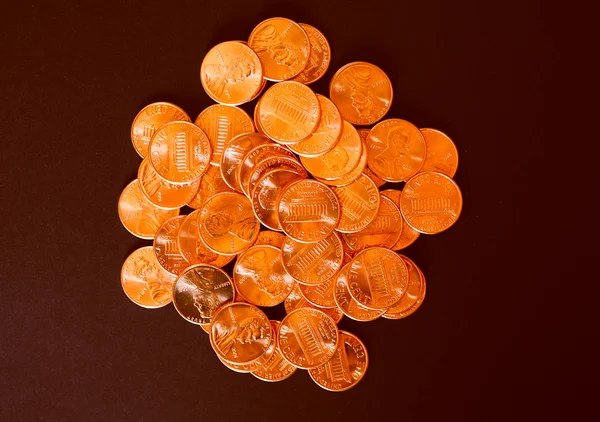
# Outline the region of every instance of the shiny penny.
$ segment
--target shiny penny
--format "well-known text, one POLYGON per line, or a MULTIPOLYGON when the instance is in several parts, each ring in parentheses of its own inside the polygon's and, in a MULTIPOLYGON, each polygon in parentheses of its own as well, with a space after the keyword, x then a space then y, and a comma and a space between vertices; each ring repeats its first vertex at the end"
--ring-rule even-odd
POLYGON ((234 259, 236 255, 223 255, 215 253, 206 247, 200 237, 198 226, 198 216, 201 210, 196 210, 189 214, 181 224, 178 235, 178 244, 179 250, 184 259, 190 264, 209 264, 218 267, 222 267, 234 259))
POLYGON ((263 75, 262 66, 258 57, 254 51, 245 44, 233 41, 229 41, 218 44, 209 51, 204 58, 200 70, 200 77, 203 88, 212 99, 219 103, 227 105, 240 105, 253 99, 261 87, 263 75))
MULTIPOLYGON (((396 243, 389 248, 395 251, 401 250, 411 245, 416 241, 420 234, 419 232, 415 230, 407 224, 402 216, 403 220, 402 227, 400 237, 396 243)), ((401 191, 393 189, 389 189, 387 190, 381 191, 381 196, 382 195, 392 200, 397 207, 400 208, 400 203, 401 191)))
POLYGON ((225 183, 231 188, 239 192, 242 192, 238 177, 238 170, 242 163, 247 153, 251 151, 255 146, 266 144, 271 142, 268 138, 263 135, 256 133, 247 133, 236 136, 226 144, 221 157, 220 169, 221 175, 225 183))
POLYGON ((317 177, 315 178, 319 181, 330 186, 342 187, 350 184, 357 180, 363 173, 366 168, 367 162, 367 151, 363 141, 361 155, 358 163, 356 167, 348 173, 342 177, 338 179, 331 180, 321 179, 317 177))
POLYGON ((398 302, 387 310, 383 315, 384 318, 391 319, 400 319, 410 315, 416 311, 420 306, 424 299, 426 291, 426 284, 425 279, 422 273, 415 263, 406 256, 400 255, 408 269, 409 277, 409 281, 406 293, 398 302))
POLYGON ((304 140, 294 144, 290 144, 289 147, 292 151, 302 156, 309 157, 315 157, 325 153, 334 148, 342 135, 343 125, 343 121, 337 107, 328 98, 316 93, 320 106, 320 118, 319 123, 314 133, 304 140))
POLYGON ((335 392, 344 391, 355 386, 365 375, 368 365, 368 356, 366 348, 362 341, 355 335, 345 331, 340 330, 338 346, 334 356, 326 363, 316 368, 309 369, 309 374, 313 381, 326 390, 335 392))
POLYGON ((337 306, 334 298, 335 277, 333 277, 322 283, 314 285, 297 284, 304 297, 313 305, 324 308, 334 308, 337 306))
POLYGON ((250 247, 255 241, 260 229, 260 224, 253 213, 250 201, 242 195, 237 193, 220 193, 210 198, 202 209, 198 217, 198 225, 201 239, 210 250, 225 255, 235 255, 250 247))
POLYGON ((290 144, 299 142, 314 133, 318 125, 321 113, 319 101, 316 95, 309 87, 298 82, 287 81, 270 86, 260 99, 258 117, 261 128, 268 137, 276 142, 283 144, 290 144))
POLYGON ((434 234, 442 232, 452 226, 459 218, 462 208, 462 194, 457 184, 450 178, 443 174, 435 172, 424 172, 418 174, 409 180, 402 191, 400 202, 400 209, 405 220, 413 229, 426 234, 434 234))
POLYGON ((141 163, 138 172, 138 180, 143 193, 149 201, 159 208, 168 209, 174 209, 179 208, 189 203, 194 197, 198 189, 200 182, 195 181, 188 184, 178 185, 167 182, 161 178, 159 176, 150 163, 147 157, 141 163))
POLYGON ((145 107, 138 113, 133 122, 131 130, 131 137, 133 145, 137 153, 144 159, 148 154, 148 148, 151 140, 155 132, 162 126, 167 123, 175 121, 182 121, 191 122, 190 118, 184 110, 173 104, 166 102, 156 102, 145 107))
POLYGON ((258 235, 254 245, 267 245, 274 246, 281 249, 286 236, 280 233, 274 231, 266 230, 261 230, 258 235))
POLYGON ((348 286, 350 294, 358 303, 371 309, 386 309, 398 302, 404 294, 408 285, 408 270, 403 260, 394 252, 381 247, 371 247, 357 254, 351 262, 348 271, 348 286))
POLYGON ((385 309, 377 310, 366 308, 353 299, 349 292, 348 283, 348 277, 349 263, 342 268, 335 279, 334 298, 336 305, 345 315, 354 320, 364 322, 372 321, 383 315, 386 311, 385 309))
POLYGON ((390 248, 397 242, 400 237, 403 226, 403 222, 402 217, 398 208, 393 201, 386 197, 381 196, 379 208, 375 219, 363 229, 357 232, 351 233, 343 233, 342 235, 348 246, 355 251, 360 251, 368 247, 375 246, 390 248))
POLYGON ((334 320, 336 324, 340 322, 344 315, 341 310, 337 307, 333 308, 322 308, 314 305, 307 301, 301 292, 299 288, 299 283, 296 283, 295 287, 287 298, 285 299, 284 304, 286 315, 297 309, 304 308, 316 309, 321 311, 328 315, 334 320))
POLYGON ((138 249, 128 256, 123 265, 121 272, 121 285, 128 298, 139 306, 150 309, 162 307, 172 302, 172 287, 176 277, 168 273, 161 268, 156 260, 152 246, 146 246, 138 249))
POLYGON ((310 84, 320 79, 325 74, 329 67, 331 59, 331 50, 328 42, 324 35, 317 29, 310 25, 306 24, 300 23, 301 28, 306 32, 310 43, 310 53, 307 66, 292 80, 306 84, 310 84))
POLYGON ((158 230, 154 239, 153 245, 156 257, 158 262, 163 269, 171 274, 176 275, 180 274, 189 264, 180 253, 178 245, 178 236, 181 225, 188 216, 182 215, 167 220, 158 230))
POLYGON ((270 307, 282 303, 289 294, 294 286, 295 280, 284 270, 281 255, 281 249, 273 246, 260 245, 251 247, 239 256, 233 269, 233 278, 236 289, 247 302, 262 307, 270 307))
POLYGON ((249 181, 251 173, 253 172, 257 164, 264 159, 276 156, 287 157, 295 161, 296 161, 295 155, 288 149, 280 145, 270 143, 268 144, 258 145, 247 153, 238 169, 237 179, 241 187, 243 193, 248 196, 252 193, 249 190, 249 181))
POLYGON ((264 78, 273 81, 283 81, 295 77, 307 66, 310 52, 310 42, 307 34, 298 24, 288 19, 278 17, 265 20, 257 25, 252 31, 248 40, 248 46, 256 52, 262 64, 264 78))
POLYGON ((152 204, 144 194, 137 179, 129 184, 123 191, 118 202, 118 214, 121 222, 126 229, 133 235, 143 239, 153 239, 157 231, 166 220, 179 215, 179 209, 169 210, 161 209, 152 204))
POLYGON ((260 309, 253 305, 245 303, 231 303, 220 308, 213 317, 210 329, 210 342, 218 357, 233 364, 248 364, 259 358, 268 350, 275 338, 273 331, 268 318, 260 309))
POLYGON ((274 156, 272 157, 266 158, 257 164, 252 171, 247 181, 243 181, 246 183, 250 199, 258 183, 266 174, 276 169, 288 170, 293 172, 298 175, 297 179, 308 179, 308 174, 301 164, 294 159, 289 157, 274 156))
POLYGON ((388 119, 379 123, 371 129, 367 138, 368 160, 368 166, 374 173, 386 181, 395 182, 406 181, 418 172, 422 166, 426 156, 426 147, 425 138, 418 128, 408 121, 400 119, 388 119))
POLYGON ((314 368, 323 364, 330 360, 336 352, 339 339, 338 329, 333 319, 320 310, 307 308, 300 308, 288 314, 279 325, 278 342, 282 355, 290 364, 303 369, 314 368))
POLYGON ((377 216, 380 202, 380 197, 378 189, 372 180, 363 174, 354 182, 346 186, 333 188, 333 190, 339 201, 342 213, 336 229, 341 232, 357 232, 367 227, 377 216))
POLYGON ((455 174, 458 167, 459 158, 457 149, 454 143, 448 135, 438 130, 434 129, 425 128, 420 130, 424 137, 427 148, 426 156, 420 171, 433 171, 442 173, 452 178, 455 174))
POLYGON ((226 144, 234 137, 243 133, 254 132, 254 124, 252 118, 244 111, 237 107, 216 104, 208 107, 200 113, 195 122, 196 125, 202 129, 210 141, 212 150, 212 154, 210 163, 216 166, 220 166, 222 155, 226 144))
POLYGON ((339 237, 336 233, 332 233, 329 237, 313 243, 300 243, 288 237, 285 239, 282 248, 282 259, 285 270, 295 279, 299 282, 304 284, 317 285, 323 283, 336 275, 341 267, 343 258, 343 250, 342 243, 339 237))
POLYGON ((277 343, 275 337, 278 330, 280 322, 278 321, 270 321, 271 327, 273 331, 273 340, 270 345, 266 352, 257 359, 252 362, 248 364, 239 364, 228 362, 224 360, 218 355, 217 356, 222 363, 227 367, 232 370, 236 372, 243 373, 250 373, 259 369, 263 367, 274 355, 277 349, 277 343))
POLYGON ((331 150, 323 154, 316 157, 301 157, 301 162, 312 175, 321 179, 331 180, 341 178, 351 172, 358 164, 360 160, 363 148, 363 144, 359 135, 355 128, 349 122, 344 122, 343 132, 339 140, 331 150))
POLYGON ((299 242, 316 242, 326 238, 332 233, 340 218, 340 207, 337 198, 330 188, 320 182, 313 180, 301 180, 288 184, 282 192, 278 200, 278 218, 283 231, 291 238, 299 242))
POLYGON ((192 208, 197 209, 202 208, 208 199, 216 194, 226 192, 234 192, 223 180, 219 167, 210 165, 205 173, 201 177, 198 182, 198 188, 193 198, 187 205, 192 208))
POLYGON ((212 152, 210 142, 202 130, 192 123, 184 122, 172 122, 164 125, 155 132, 149 147, 149 155, 152 165, 160 177, 171 183, 178 184, 185 184, 198 180, 207 169, 212 152))
POLYGON ((352 62, 339 69, 333 77, 330 84, 330 97, 340 111, 343 118, 353 124, 360 125, 370 125, 380 120, 388 111, 392 103, 393 91, 390 79, 378 66, 365 62, 352 62))
MULTIPOLYGON (((283 357, 276 340, 274 343, 275 349, 273 353, 266 362, 252 373, 256 378, 269 382, 275 382, 284 380, 290 377, 297 369, 296 367, 288 363, 283 357)), ((273 329, 276 336, 279 330, 280 322, 271 320, 271 324, 273 329)))
MULTIPOLYGON (((363 171, 376 185, 378 188, 386 183, 386 181, 382 179, 370 170, 367 165, 363 171)), ((368 135, 370 131, 370 129, 361 128, 357 130, 363 142, 363 146, 365 146, 368 135)))
POLYGON ((175 283, 173 290, 173 302, 177 311, 183 318, 192 323, 200 325, 207 324, 211 322, 215 313, 219 307, 234 300, 235 292, 232 281, 227 274, 222 270, 213 266, 204 264, 199 264, 188 267, 180 274, 175 283))

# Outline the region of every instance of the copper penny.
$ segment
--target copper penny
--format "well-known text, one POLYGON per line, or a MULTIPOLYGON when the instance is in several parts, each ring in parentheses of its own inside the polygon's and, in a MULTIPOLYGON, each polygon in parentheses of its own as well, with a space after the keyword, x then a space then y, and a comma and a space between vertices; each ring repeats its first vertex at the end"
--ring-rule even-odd
POLYGON ((200 238, 198 226, 198 217, 201 210, 196 210, 189 214, 181 224, 178 235, 178 244, 179 250, 184 259, 190 264, 200 264, 200 263, 212 265, 218 267, 222 267, 233 260, 236 255, 223 255, 215 253, 206 247, 200 238))
POLYGON ((330 188, 320 182, 313 180, 300 180, 288 184, 282 191, 277 203, 278 217, 283 231, 290 237, 299 242, 315 242, 327 238, 333 231, 339 220, 340 214, 339 202, 330 188))
MULTIPOLYGON (((374 173, 367 167, 365 167, 363 171, 376 185, 378 188, 386 183, 386 181, 382 179, 374 173)), ((365 146, 368 135, 370 131, 370 129, 361 128, 357 130, 363 142, 363 146, 365 146)))
POLYGON ((370 125, 380 120, 388 111, 392 103, 393 93, 391 82, 386 74, 378 66, 365 62, 352 62, 339 69, 333 77, 329 86, 331 99, 339 109, 343 118, 353 124, 360 125, 370 125))
POLYGON ((297 179, 308 179, 308 174, 306 171, 298 161, 289 157, 277 156, 272 156, 261 161, 255 166, 246 183, 250 199, 258 183, 266 174, 276 169, 290 170, 298 175, 297 179))
POLYGON ((331 50, 328 42, 324 35, 317 29, 311 25, 300 23, 301 28, 306 32, 310 43, 310 52, 307 65, 293 80, 306 84, 310 84, 320 79, 325 74, 329 67, 331 59, 331 50))
POLYGON ((153 239, 157 231, 166 220, 179 215, 180 209, 169 210, 161 209, 152 204, 144 194, 137 179, 128 184, 121 194, 118 203, 118 212, 119 218, 124 227, 132 234, 137 237, 144 239, 153 239))
POLYGON ((433 171, 442 173, 452 178, 455 174, 458 167, 459 158, 457 149, 454 143, 448 135, 438 130, 434 129, 425 128, 420 130, 424 137, 427 148, 426 156, 420 171, 433 171))
POLYGON ((254 124, 252 118, 243 110, 237 107, 216 104, 208 107, 200 113, 195 122, 196 125, 202 129, 210 141, 212 150, 212 154, 210 163, 216 166, 220 166, 222 155, 226 144, 234 137, 243 133, 254 132, 254 124))
POLYGON ((340 322, 344 315, 341 310, 337 307, 333 308, 322 308, 314 305, 307 301, 301 292, 299 288, 299 283, 296 283, 296 285, 292 291, 285 300, 284 303, 286 314, 288 314, 297 309, 304 308, 316 309, 322 311, 333 319, 336 324, 340 322))
POLYGON ((353 299, 349 292, 348 281, 348 272, 350 265, 349 263, 342 268, 335 279, 334 298, 336 305, 343 313, 345 315, 354 320, 364 322, 372 321, 383 315, 386 311, 385 309, 377 310, 366 308, 353 299))
POLYGON ((403 260, 395 253, 387 249, 379 247, 371 247, 357 254, 353 259, 348 270, 348 285, 351 297, 362 305, 371 309, 386 309, 398 302, 404 294, 408 285, 408 270, 403 260))
POLYGON ((270 171, 260 178, 252 192, 251 196, 253 211, 260 222, 269 229, 280 231, 281 229, 277 215, 276 198, 281 189, 289 183, 302 177, 295 171, 283 168, 280 168, 270 171))
POLYGON ((351 172, 358 164, 360 160, 363 148, 363 144, 359 135, 355 128, 349 123, 345 121, 342 134, 338 142, 330 151, 316 157, 301 157, 301 162, 312 175, 321 179, 331 180, 341 178, 351 172))
POLYGON ((380 205, 375 219, 362 230, 354 233, 343 233, 342 235, 349 247, 355 251, 360 251, 368 247, 375 246, 390 248, 397 242, 401 234, 403 221, 399 210, 392 200, 386 197, 380 197, 380 205))
POLYGON ((187 205, 192 208, 197 209, 202 208, 208 199, 216 194, 224 192, 234 192, 224 181, 221 175, 221 173, 218 167, 210 165, 205 173, 201 177, 198 182, 198 188, 193 198, 187 205))
POLYGON ((400 319, 410 315, 416 311, 420 306, 424 299, 426 291, 426 283, 423 274, 414 262, 407 257, 402 255, 400 255, 408 268, 409 278, 408 286, 405 295, 394 305, 387 310, 383 315, 384 318, 391 319, 400 319))
POLYGON ((245 303, 231 303, 220 308, 214 315, 210 329, 210 342, 218 357, 228 362, 236 364, 248 364, 258 359, 267 351, 274 340, 274 334, 268 318, 260 309, 253 305, 245 303))
POLYGON ((227 274, 222 270, 214 266, 203 264, 199 264, 188 267, 180 274, 175 283, 173 290, 173 302, 177 311, 183 318, 192 323, 200 325, 210 323, 213 319, 215 313, 219 307, 234 300, 235 291, 231 280, 227 274))
POLYGON ((256 146, 252 150, 248 151, 243 159, 241 164, 238 168, 238 172, 237 179, 241 187, 242 191, 246 196, 250 196, 251 192, 248 186, 250 176, 257 164, 264 159, 275 156, 288 157, 296 161, 296 158, 294 154, 286 148, 280 145, 271 143, 256 146))
POLYGON ((172 301, 172 287, 176 277, 168 273, 161 268, 156 260, 152 246, 147 246, 136 250, 128 256, 123 265, 121 272, 121 284, 124 291, 128 298, 139 306, 150 309, 163 307, 172 301))
POLYGON ((256 52, 262 64, 264 78, 273 81, 282 81, 292 78, 300 73, 307 65, 310 52, 310 41, 305 31, 296 23, 286 18, 277 17, 268 19, 258 24, 252 31, 248 40, 248 46, 256 52))
POLYGON ((164 222, 157 232, 153 244, 156 257, 159 264, 163 269, 171 274, 176 275, 180 274, 189 264, 184 258, 181 253, 178 246, 178 236, 181 225, 187 216, 181 215, 170 219, 164 222))
POLYGON ((235 255, 250 247, 256 239, 260 228, 260 224, 253 213, 250 201, 241 194, 233 193, 219 193, 208 200, 198 216, 198 225, 201 239, 210 250, 225 255, 235 255))
POLYGON ((292 151, 302 156, 309 157, 315 157, 325 153, 334 148, 342 135, 343 125, 343 121, 337 107, 327 98, 319 94, 316 94, 319 101, 320 109, 320 118, 319 123, 314 133, 304 140, 294 144, 290 144, 289 147, 292 151))
POLYGON ((282 303, 289 294, 294 286, 295 280, 284 270, 281 257, 281 249, 273 246, 260 245, 251 247, 240 255, 234 267, 233 278, 236 289, 247 302, 262 307, 270 307, 282 303))
POLYGON ((352 183, 358 179, 363 173, 366 168, 367 162, 367 151, 365 145, 363 141, 361 155, 357 166, 352 170, 344 176, 338 179, 332 180, 327 180, 316 177, 317 180, 329 186, 333 186, 340 187, 346 186, 352 183))
POLYGON ((406 181, 418 172, 423 164, 426 154, 426 147, 425 138, 418 128, 408 121, 400 119, 388 119, 379 123, 371 129, 367 138, 368 160, 368 166, 373 172, 386 181, 395 182, 406 181))
POLYGON ((346 186, 333 188, 333 190, 339 201, 342 213, 336 229, 341 232, 357 232, 367 227, 377 216, 380 202, 380 196, 377 187, 371 179, 362 174, 356 181, 346 186))
POLYGON ((266 135, 276 142, 283 144, 290 144, 299 142, 314 133, 318 125, 321 111, 319 101, 316 95, 309 87, 298 82, 286 81, 272 86, 266 90, 260 101, 258 114, 259 124, 266 135))
POLYGON ((326 390, 335 392, 344 391, 355 386, 365 375, 368 365, 368 356, 366 348, 362 341, 355 335, 345 331, 340 330, 338 346, 334 356, 326 363, 316 368, 309 369, 309 374, 313 381, 326 390))
POLYGON ((261 230, 258 235, 254 245, 267 245, 274 246, 281 249, 286 236, 280 233, 274 231, 266 230, 261 230))
POLYGON ((297 284, 304 297, 313 305, 324 308, 334 308, 337 306, 334 298, 334 289, 336 277, 333 277, 322 283, 314 285, 297 284))
POLYGON ((284 318, 279 327, 278 340, 280 349, 283 356, 290 364, 303 369, 309 369, 322 365, 331 359, 337 349, 339 333, 336 324, 331 317, 316 309, 302 308, 291 312, 284 318))
MULTIPOLYGON (((407 224, 403 216, 402 218, 403 220, 401 232, 399 240, 392 246, 389 248, 395 251, 401 250, 411 245, 416 241, 420 234, 419 232, 415 230, 407 224)), ((381 196, 382 195, 392 200, 397 207, 400 208, 400 203, 401 191, 393 189, 389 189, 387 190, 381 191, 381 196)))
POLYGON ((219 103, 229 105, 239 105, 252 100, 261 87, 263 74, 262 66, 258 57, 254 51, 246 45, 235 41, 229 41, 218 44, 209 51, 204 58, 200 70, 200 77, 203 88, 212 99, 219 103))
POLYGON ((435 172, 424 172, 418 174, 409 180, 402 191, 400 202, 400 209, 405 220, 413 229, 426 234, 434 234, 442 232, 452 226, 460 216, 463 201, 461 192, 457 184, 450 178, 443 174, 435 172))
POLYGON ((257 359, 250 363, 246 364, 240 364, 228 362, 223 359, 218 355, 217 356, 222 363, 227 367, 232 370, 239 373, 250 373, 259 369, 263 367, 274 355, 277 349, 277 344, 275 338, 277 331, 278 331, 280 322, 278 321, 270 321, 271 327, 273 331, 273 340, 268 348, 264 354, 257 359))
POLYGON ((148 105, 141 110, 134 119, 131 130, 131 137, 134 148, 139 155, 144 159, 148 154, 148 148, 151 140, 155 132, 162 126, 167 123, 175 121, 182 121, 191 122, 190 118, 184 110, 173 104, 166 102, 156 102, 148 105))
MULTIPOLYGON (((284 380, 290 377, 295 372, 297 368, 286 361, 283 357, 276 340, 274 343, 275 348, 274 352, 266 362, 252 373, 256 378, 269 382, 275 382, 284 380)), ((271 324, 273 328, 276 337, 279 330, 280 322, 271 320, 271 324)))
POLYGON ((199 179, 206 170, 209 164, 211 153, 211 148, 209 140, 202 130, 192 123, 184 122, 172 122, 164 125, 157 130, 149 146, 151 164, 161 178, 171 183, 178 184, 186 184, 199 179))
POLYGON ((168 183, 159 176, 150 163, 148 157, 141 161, 138 171, 138 180, 143 193, 149 201, 159 208, 168 209, 174 209, 179 208, 189 203, 194 197, 198 189, 199 181, 195 181, 188 184, 180 185, 168 183))
POLYGON ((242 192, 238 177, 239 173, 238 170, 242 163, 247 153, 251 151, 255 146, 266 144, 271 142, 268 138, 263 135, 256 133, 245 133, 237 136, 229 141, 225 147, 221 158, 220 169, 223 180, 229 187, 239 192, 242 192))
POLYGON ((301 283, 315 285, 320 284, 335 276, 341 267, 343 256, 343 250, 342 243, 337 234, 333 233, 328 237, 317 242, 313 243, 301 243, 296 241, 289 237, 285 239, 282 248, 282 257, 285 270, 296 280, 301 283))

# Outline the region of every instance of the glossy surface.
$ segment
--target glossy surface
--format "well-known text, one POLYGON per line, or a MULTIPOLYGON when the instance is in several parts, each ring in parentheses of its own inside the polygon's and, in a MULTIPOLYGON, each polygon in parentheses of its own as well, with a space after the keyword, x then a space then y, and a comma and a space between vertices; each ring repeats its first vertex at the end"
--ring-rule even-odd
POLYGON ((177 242, 180 252, 184 259, 190 264, 209 264, 218 267, 222 267, 234 259, 236 255, 222 255, 214 252, 206 247, 200 237, 198 226, 198 216, 201 210, 196 210, 189 214, 181 224, 178 235, 177 242))
POLYGON ((282 248, 282 257, 285 270, 295 279, 301 283, 315 285, 320 284, 335 276, 341 267, 343 258, 343 247, 338 235, 334 233, 328 237, 317 242, 313 243, 300 243, 288 237, 285 239, 282 248))
POLYGON ((425 298, 426 288, 426 283, 424 275, 415 263, 410 259, 404 255, 400 255, 408 268, 409 278, 408 286, 406 292, 400 300, 383 314, 383 317, 387 319, 400 319, 408 316, 414 313, 420 306, 425 298))
MULTIPOLYGON (((295 372, 297 368, 286 361, 283 357, 277 341, 274 341, 275 349, 273 353, 265 363, 252 373, 256 378, 269 382, 275 382, 284 380, 290 377, 295 372)), ((279 330, 280 322, 271 320, 271 324, 275 334, 276 338, 279 330)))
MULTIPOLYGON (((412 228, 404 219, 402 216, 403 221, 402 226, 400 237, 396 243, 389 249, 396 251, 401 250, 409 246, 414 243, 417 239, 419 237, 420 233, 412 228)), ((393 189, 389 189, 380 192, 382 196, 384 196, 392 200, 396 206, 400 209, 400 203, 401 191, 393 189)))
POLYGON ((331 60, 331 48, 325 36, 316 28, 308 24, 300 23, 301 28, 305 31, 308 37, 310 45, 310 53, 306 67, 292 80, 306 84, 310 84, 320 79, 326 72, 329 67, 331 60))
POLYGON ((253 190, 251 197, 253 210, 256 216, 261 223, 268 228, 280 231, 281 227, 278 218, 276 199, 282 188, 289 183, 303 177, 296 172, 285 168, 280 168, 270 171, 260 178, 253 190))
POLYGON ((233 192, 233 190, 226 184, 221 175, 219 167, 210 165, 205 173, 201 177, 198 182, 198 187, 194 196, 187 205, 192 208, 197 209, 201 209, 210 197, 214 196, 216 194, 226 192, 233 192))
POLYGON ((337 325, 340 322, 344 315, 341 310, 337 307, 333 308, 324 308, 316 306, 307 301, 301 292, 299 287, 299 283, 296 283, 296 285, 284 302, 285 311, 288 314, 295 310, 299 309, 304 308, 316 309, 321 311, 332 318, 337 325))
POLYGON ((248 133, 239 135, 229 141, 225 147, 221 159, 220 167, 221 175, 225 183, 231 188, 241 193, 242 191, 238 177, 239 175, 239 168, 247 153, 255 147, 264 144, 272 142, 268 138, 263 135, 256 133, 248 133))
POLYGON ((178 245, 178 237, 180 226, 187 216, 181 215, 172 218, 166 221, 159 229, 156 234, 153 244, 154 251, 159 264, 163 269, 171 274, 176 275, 180 274, 189 264, 180 253, 178 245))
POLYGON ((376 217, 378 213, 380 202, 380 196, 377 187, 371 179, 362 174, 357 180, 347 186, 333 188, 333 191, 338 199, 342 211, 341 216, 336 228, 339 232, 357 232, 367 227, 376 217))
POLYGON ((420 171, 433 171, 442 173, 452 178, 457 171, 459 159, 458 155, 458 151, 454 143, 449 136, 439 130, 427 128, 420 129, 425 139, 427 150, 426 156, 420 171))
POLYGON ((138 180, 143 193, 150 202, 159 208, 168 209, 174 209, 182 207, 192 201, 198 190, 200 183, 199 181, 195 181, 188 184, 174 184, 167 182, 161 178, 151 165, 147 157, 141 163, 138 172, 138 180))
POLYGON ((348 317, 354 320, 364 322, 372 321, 383 315, 386 311, 386 309, 376 310, 367 308, 357 302, 350 294, 348 284, 348 274, 350 263, 348 263, 342 268, 335 279, 334 298, 337 307, 348 317))

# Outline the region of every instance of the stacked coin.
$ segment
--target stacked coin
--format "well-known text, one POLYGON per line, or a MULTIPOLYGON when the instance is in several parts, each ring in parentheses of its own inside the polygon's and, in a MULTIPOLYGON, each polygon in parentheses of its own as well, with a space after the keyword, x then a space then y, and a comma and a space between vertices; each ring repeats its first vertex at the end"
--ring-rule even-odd
POLYGON ((378 318, 401 319, 417 311, 425 297, 425 276, 411 259, 396 252, 413 244, 420 234, 435 234, 447 229, 457 221, 463 204, 460 191, 453 179, 459 161, 456 146, 446 134, 433 129, 420 129, 406 120, 394 118, 383 120, 392 103, 392 84, 381 68, 367 62, 352 62, 339 69, 331 80, 328 97, 315 93, 308 85, 326 74, 332 54, 324 35, 314 27, 282 18, 272 18, 260 23, 251 33, 247 42, 229 41, 214 46, 206 55, 200 67, 200 80, 208 96, 218 103, 202 111, 193 124, 181 107, 164 102, 147 105, 135 118, 130 135, 135 149, 142 158, 137 178, 125 188, 118 202, 119 217, 126 229, 139 238, 153 239, 153 245, 137 249, 125 261, 121 275, 122 288, 132 301, 145 308, 159 308, 172 302, 180 316, 209 333, 210 343, 220 361, 234 371, 248 373, 268 382, 286 379, 299 368, 308 370, 312 380, 329 391, 343 391, 355 385, 365 374, 369 360, 365 346, 355 335, 337 328, 344 315, 356 321, 372 321, 378 318), (287 315, 282 321, 271 321, 260 308, 283 304, 287 315), (252 117, 238 106, 258 99, 252 117), (231 275, 220 268, 236 259, 231 275), (187 205, 193 210, 187 215, 180 215, 180 208, 187 205))

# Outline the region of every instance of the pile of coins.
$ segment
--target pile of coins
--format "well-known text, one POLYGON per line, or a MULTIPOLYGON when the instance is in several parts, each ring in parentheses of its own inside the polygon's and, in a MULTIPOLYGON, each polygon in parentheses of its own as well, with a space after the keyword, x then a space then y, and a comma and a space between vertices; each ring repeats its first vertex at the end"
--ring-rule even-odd
POLYGON ((401 319, 417 311, 426 292, 425 276, 411 259, 396 252, 414 243, 420 234, 436 234, 454 225, 463 207, 460 190, 452 178, 458 166, 458 153, 451 139, 439 130, 418 128, 404 119, 383 119, 392 104, 392 84, 381 68, 367 62, 352 62, 339 69, 331 79, 329 97, 314 93, 308 85, 325 75, 331 59, 331 50, 323 34, 314 27, 282 18, 272 18, 258 24, 246 41, 221 42, 207 53, 200 67, 200 80, 207 94, 218 103, 203 110, 193 124, 181 107, 165 102, 149 104, 134 119, 130 138, 142 159, 137 178, 124 189, 117 206, 122 224, 136 237, 153 240, 153 245, 137 249, 125 261, 121 275, 122 288, 131 300, 144 308, 158 308, 171 303, 184 319, 205 329, 217 357, 229 368, 270 382, 289 378, 298 368, 306 369, 317 384, 333 392, 351 388, 364 376, 368 363, 366 347, 355 335, 337 328, 344 315, 356 321, 371 321, 378 318, 401 319), (272 307, 283 303, 287 316, 281 321, 270 320, 259 307, 272 307), (258 98, 252 117, 238 106, 258 98), (237 258, 231 274, 220 268, 237 258), (391 189, 378 190, 387 182, 404 184, 391 189), (187 215, 179 215, 183 205, 195 209, 187 215))

